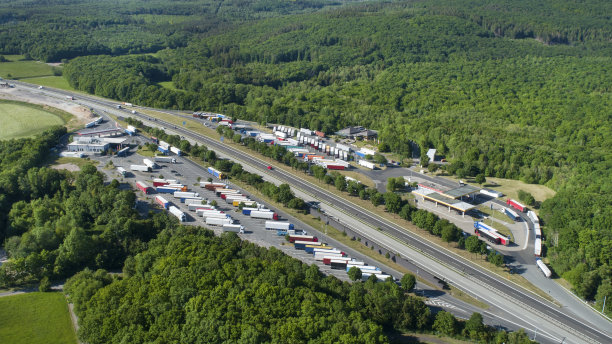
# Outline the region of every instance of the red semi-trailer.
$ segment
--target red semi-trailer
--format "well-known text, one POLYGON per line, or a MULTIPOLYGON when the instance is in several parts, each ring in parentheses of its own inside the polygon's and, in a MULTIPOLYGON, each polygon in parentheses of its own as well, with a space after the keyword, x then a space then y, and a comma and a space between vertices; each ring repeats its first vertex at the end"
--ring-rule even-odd
POLYGON ((137 188, 139 189, 146 194, 148 194, 150 189, 150 187, 148 185, 141 181, 137 181, 136 184, 137 188))
POLYGON ((510 199, 509 198, 506 202, 507 204, 518 210, 522 212, 525 212, 527 208, 525 206, 518 202, 514 200, 510 199))

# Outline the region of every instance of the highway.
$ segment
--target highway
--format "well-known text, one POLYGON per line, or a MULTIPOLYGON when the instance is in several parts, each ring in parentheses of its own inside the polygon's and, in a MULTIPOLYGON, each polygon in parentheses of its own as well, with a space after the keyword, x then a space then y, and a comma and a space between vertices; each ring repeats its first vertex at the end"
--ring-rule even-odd
MULTIPOLYGON (((208 137, 184 129, 179 126, 157 119, 157 123, 183 135, 203 143, 213 149, 235 157, 257 168, 264 173, 272 175, 281 180, 354 218, 375 228, 380 228, 382 232, 376 234, 375 241, 384 242, 391 236, 410 248, 416 250, 438 262, 454 270, 467 281, 471 281, 504 297, 510 302, 519 305, 528 312, 555 325, 561 334, 568 332, 576 339, 565 342, 573 342, 612 343, 612 335, 572 317, 561 311, 555 306, 525 291, 520 287, 482 270, 470 262, 448 251, 444 248, 427 242, 397 225, 382 218, 369 210, 351 203, 344 199, 329 193, 310 183, 281 169, 267 170, 268 163, 241 151, 228 146, 208 137)), ((117 103, 100 99, 96 97, 79 95, 75 101, 85 103, 89 102, 107 107, 114 108, 117 103)), ((151 117, 140 113, 132 114, 124 110, 121 115, 136 117, 146 120, 151 117)), ((75 94, 67 91, 52 90, 64 96, 75 94)))

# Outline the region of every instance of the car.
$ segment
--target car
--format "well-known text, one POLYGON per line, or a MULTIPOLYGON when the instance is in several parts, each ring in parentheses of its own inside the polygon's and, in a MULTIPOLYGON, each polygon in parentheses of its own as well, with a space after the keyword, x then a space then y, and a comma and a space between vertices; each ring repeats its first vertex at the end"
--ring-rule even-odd
POLYGON ((38 89, 43 89, 43 86, 39 86, 38 89))
POLYGON ((268 170, 272 170, 274 168, 272 166, 268 165, 267 168, 268 170))

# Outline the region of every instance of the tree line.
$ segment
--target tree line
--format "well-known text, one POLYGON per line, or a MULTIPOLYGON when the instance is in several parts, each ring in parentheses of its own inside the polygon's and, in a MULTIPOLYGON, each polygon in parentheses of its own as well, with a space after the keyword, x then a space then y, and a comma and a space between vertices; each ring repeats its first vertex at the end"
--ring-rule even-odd
POLYGON ((347 283, 321 273, 316 265, 306 265, 274 248, 266 249, 242 240, 232 232, 216 237, 212 231, 191 227, 178 226, 162 230, 147 250, 127 259, 121 276, 112 276, 102 270, 84 270, 67 281, 65 288, 79 318, 79 337, 89 343, 127 342, 141 343, 159 340, 171 342, 218 343, 226 342, 247 343, 272 342, 295 343, 308 342, 361 343, 389 343, 388 334, 398 331, 431 331, 445 335, 492 343, 532 343, 523 331, 508 333, 484 325, 480 314, 476 313, 467 321, 458 320, 452 314, 442 311, 433 316, 420 298, 408 294, 404 288, 390 280, 378 282, 372 277, 365 282, 347 283))

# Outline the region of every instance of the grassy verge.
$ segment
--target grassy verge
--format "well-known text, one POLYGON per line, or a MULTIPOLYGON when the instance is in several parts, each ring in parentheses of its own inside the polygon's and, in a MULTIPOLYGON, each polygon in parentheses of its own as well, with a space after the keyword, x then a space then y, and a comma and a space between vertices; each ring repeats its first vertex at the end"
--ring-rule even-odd
POLYGON ((50 165, 73 164, 77 166, 81 169, 86 165, 91 165, 95 166, 98 165, 98 162, 94 160, 90 160, 89 158, 84 158, 62 157, 58 157, 55 159, 53 159, 48 162, 49 166, 50 165))
POLYGON ((139 149, 138 149, 137 153, 143 156, 149 157, 153 157, 155 156, 157 151, 153 151, 148 148, 144 146, 143 146, 139 149))
POLYGON ((77 342, 71 321, 66 300, 61 293, 41 293, 37 292, 4 297, 0 298, 0 325, 0 342, 15 344, 33 344, 37 343, 46 344, 56 343, 60 344, 77 342))
MULTIPOLYGON (((547 199, 553 197, 557 192, 543 185, 533 184, 528 184, 518 180, 505 179, 501 178, 487 177, 486 182, 483 187, 497 191, 502 192, 506 197, 518 200, 518 190, 522 190, 531 193, 538 202, 542 202, 547 199)), ((463 180, 471 183, 475 186, 480 186, 471 179, 469 178, 463 180)), ((445 178, 458 181, 460 179, 453 176, 445 176, 445 178)))
POLYGON ((64 125, 69 122, 72 116, 62 111, 48 107, 13 101, 0 101, 0 139, 7 139, 29 137, 39 134, 51 127, 59 125, 64 125))
POLYGON ((373 181, 368 177, 360 173, 354 171, 340 170, 335 171, 338 172, 343 175, 349 177, 350 177, 359 181, 364 185, 368 187, 374 187, 375 185, 373 181))
POLYGON ((26 78, 20 79, 25 82, 43 86, 56 88, 71 91, 75 91, 75 89, 70 86, 68 82, 64 77, 60 76, 46 76, 42 77, 36 77, 26 78))
MULTIPOLYGON (((304 181, 309 183, 365 209, 370 210, 378 216, 406 230, 419 236, 440 247, 450 251, 479 266, 497 274, 499 277, 504 278, 545 299, 554 302, 554 299, 521 276, 514 274, 510 274, 509 268, 501 267, 497 267, 483 259, 474 259, 473 255, 466 251, 458 248, 455 243, 444 243, 441 238, 433 235, 426 231, 417 227, 411 223, 402 219, 396 214, 387 213, 383 207, 374 208, 370 201, 362 200, 357 197, 352 197, 345 193, 339 191, 334 187, 326 184, 307 174, 296 172, 290 167, 264 156, 230 140, 225 140, 225 145, 232 148, 240 150, 261 160, 265 161, 277 169, 281 169, 287 172, 299 175, 304 181)), ((154 117, 185 128, 217 140, 219 139, 219 134, 214 130, 204 126, 195 121, 187 120, 185 127, 181 123, 186 120, 169 114, 146 110, 142 112, 154 117)))
POLYGON ((53 76, 53 68, 50 66, 44 63, 36 61, 16 61, 12 62, 0 62, 0 76, 4 78, 11 79, 18 79, 34 77, 53 76))
POLYGON ((498 220, 512 224, 515 224, 515 221, 511 220, 508 216, 501 212, 496 210, 492 210, 485 206, 481 205, 476 208, 481 212, 486 214, 490 217, 494 218, 498 220))
POLYGON ((426 343, 439 344, 443 343, 448 344, 461 344, 474 343, 471 341, 466 341, 452 338, 448 337, 443 337, 439 335, 432 334, 418 333, 405 333, 398 335, 394 335, 390 337, 390 342, 394 344, 422 344, 426 343))
MULTIPOLYGON (((332 226, 326 225, 318 218, 308 214, 304 214, 294 209, 286 208, 281 204, 273 201, 261 193, 253 187, 239 180, 231 179, 232 183, 264 200, 268 203, 288 213, 292 216, 341 243, 391 268, 404 274, 408 273, 417 274, 398 264, 373 250, 371 246, 366 246, 359 241, 354 240, 346 235, 346 233, 332 226)), ((462 301, 483 309, 488 309, 489 305, 474 298, 468 294, 452 286, 449 294, 462 301)), ((434 288, 442 290, 435 285, 417 275, 418 281, 434 288)), ((192 159, 191 160, 205 167, 204 163, 192 159)))
POLYGON ((501 234, 507 237, 509 237, 512 242, 515 242, 512 232, 503 224, 493 220, 489 218, 482 221, 482 222, 490 226, 495 229, 501 234))

